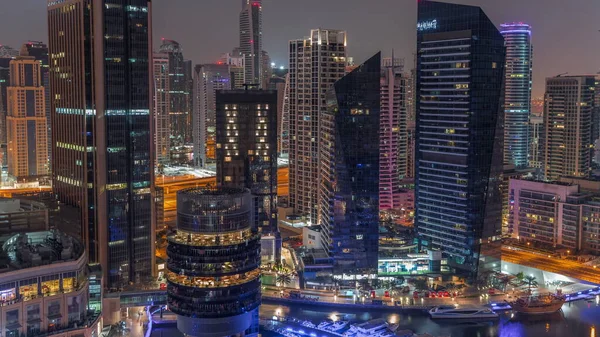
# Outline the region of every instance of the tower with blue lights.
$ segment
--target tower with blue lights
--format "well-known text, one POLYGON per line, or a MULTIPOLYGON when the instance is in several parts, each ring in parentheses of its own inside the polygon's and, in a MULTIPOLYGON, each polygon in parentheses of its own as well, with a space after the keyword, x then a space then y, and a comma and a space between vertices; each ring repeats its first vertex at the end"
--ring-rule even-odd
POLYGON ((504 128, 504 163, 513 165, 517 168, 524 168, 528 166, 528 154, 530 141, 528 132, 531 107, 532 69, 532 56, 531 27, 527 24, 521 22, 517 23, 506 23, 501 25, 500 32, 504 36, 506 49, 506 62, 504 104, 504 113, 505 117, 504 128))

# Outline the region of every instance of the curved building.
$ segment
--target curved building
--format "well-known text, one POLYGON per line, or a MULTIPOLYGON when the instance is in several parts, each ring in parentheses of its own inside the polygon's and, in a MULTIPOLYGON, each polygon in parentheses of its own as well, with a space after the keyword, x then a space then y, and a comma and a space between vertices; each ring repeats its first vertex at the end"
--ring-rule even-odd
POLYGON ((90 275, 83 243, 57 230, 16 234, 4 241, 0 247, 0 336, 19 336, 50 335, 58 337, 87 337, 98 336, 101 328, 100 315, 99 307, 90 302, 89 289, 90 275))
POLYGON ((252 334, 257 326, 258 308, 261 302, 260 285, 260 238, 251 221, 252 201, 250 191, 241 189, 193 189, 179 191, 177 198, 177 234, 169 237, 167 272, 169 309, 177 315, 177 325, 179 330, 186 335, 200 337, 247 336, 252 334))
POLYGON ((506 50, 506 66, 504 92, 505 119, 504 126, 504 163, 513 165, 518 168, 524 168, 528 166, 529 138, 529 118, 531 110, 532 64, 531 28, 528 24, 522 23, 506 23, 501 25, 500 31, 505 40, 506 50))

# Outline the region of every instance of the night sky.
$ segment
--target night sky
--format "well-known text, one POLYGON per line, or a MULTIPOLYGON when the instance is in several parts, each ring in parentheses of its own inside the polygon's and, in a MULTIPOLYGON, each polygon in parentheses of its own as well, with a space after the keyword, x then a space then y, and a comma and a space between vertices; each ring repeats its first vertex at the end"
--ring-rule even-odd
MULTIPOLYGON (((349 53, 358 64, 379 50, 389 56, 394 48, 396 56, 404 58, 408 68, 412 67, 412 54, 415 49, 416 5, 418 0, 263 0, 263 23, 264 49, 270 53, 272 60, 278 64, 287 63, 287 40, 305 37, 312 28, 327 28, 348 30, 349 53)), ((600 0, 451 0, 450 2, 481 6, 497 25, 507 21, 521 21, 531 24, 533 28, 534 58, 534 96, 543 95, 544 78, 566 72, 571 74, 594 73, 600 71, 600 0)), ((157 48, 161 37, 177 40, 183 45, 185 57, 196 63, 214 62, 220 53, 229 51, 238 44, 238 17, 241 6, 241 0, 153 0, 153 17, 155 44, 157 48)), ((0 9, 0 43, 17 48, 27 40, 47 41, 46 10, 46 0, 3 0, 0 9)))

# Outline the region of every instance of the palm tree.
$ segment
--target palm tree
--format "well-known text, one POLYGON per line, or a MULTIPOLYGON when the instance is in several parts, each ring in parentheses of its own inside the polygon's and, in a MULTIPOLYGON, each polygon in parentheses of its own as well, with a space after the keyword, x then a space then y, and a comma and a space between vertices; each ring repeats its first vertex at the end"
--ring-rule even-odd
POLYGON ((280 284, 280 286, 286 286, 291 283, 291 276, 288 274, 279 274, 276 278, 276 282, 280 284))
POLYGON ((536 287, 538 286, 538 282, 536 281, 536 277, 529 275, 531 276, 527 276, 524 278, 524 282, 528 287, 528 291, 530 295, 531 293, 531 289, 532 287, 536 287))
POLYGON ((520 272, 515 275, 516 279, 517 280, 519 285, 523 284, 523 282, 525 278, 525 276, 523 272, 520 272))
POLYGON ((428 290, 429 289, 428 284, 426 279, 420 278, 418 278, 413 281, 414 287, 415 285, 415 290, 420 291, 428 290))
POLYGON ((501 278, 500 281, 499 281, 502 286, 503 291, 506 292, 506 290, 507 286, 511 283, 511 279, 510 278, 506 276, 506 277, 501 278))
POLYGON ((405 283, 405 278, 403 276, 399 275, 395 276, 394 275, 395 282, 397 285, 401 285, 405 283))

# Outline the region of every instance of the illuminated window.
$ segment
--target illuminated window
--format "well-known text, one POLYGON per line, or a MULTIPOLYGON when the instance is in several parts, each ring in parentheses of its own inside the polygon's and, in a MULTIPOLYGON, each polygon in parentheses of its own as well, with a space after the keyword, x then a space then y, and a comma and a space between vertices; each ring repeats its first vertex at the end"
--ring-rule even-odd
POLYGON ((496 62, 492 62, 492 68, 495 69, 497 68, 497 63, 496 62))
POLYGON ((232 177, 230 176, 225 176, 224 180, 228 182, 231 182, 232 181, 232 177))

